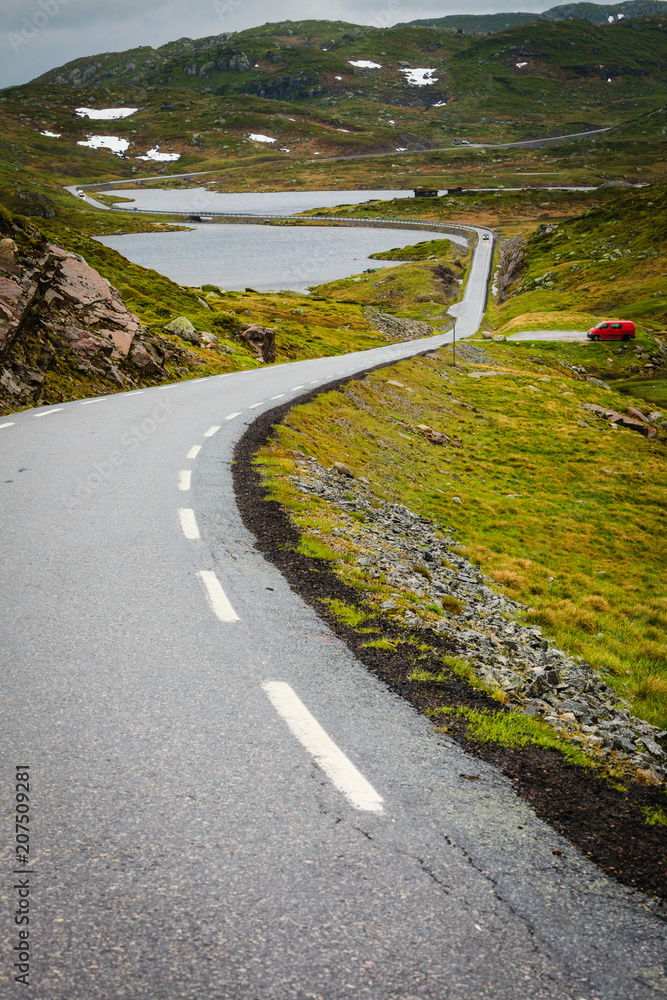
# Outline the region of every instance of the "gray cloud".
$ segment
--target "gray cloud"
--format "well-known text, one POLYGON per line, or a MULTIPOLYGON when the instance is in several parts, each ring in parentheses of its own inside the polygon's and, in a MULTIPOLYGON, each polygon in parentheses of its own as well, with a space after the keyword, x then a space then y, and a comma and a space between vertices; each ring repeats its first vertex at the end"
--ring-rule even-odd
POLYGON ((271 21, 310 19, 340 20, 383 27, 402 21, 458 13, 477 13, 504 10, 541 10, 552 5, 538 0, 517 0, 516 4, 501 0, 460 0, 446 5, 440 0, 326 0, 287 0, 278 6, 265 0, 116 0, 3 0, 0 15, 0 87, 27 82, 44 72, 74 59, 111 51, 121 51, 141 45, 157 46, 183 36, 195 38, 232 30, 240 30, 271 21))

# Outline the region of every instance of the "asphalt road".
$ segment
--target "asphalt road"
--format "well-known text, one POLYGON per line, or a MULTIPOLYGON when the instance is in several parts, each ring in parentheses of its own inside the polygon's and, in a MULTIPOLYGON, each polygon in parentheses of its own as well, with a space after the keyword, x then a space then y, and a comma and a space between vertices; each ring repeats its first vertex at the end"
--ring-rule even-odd
MULTIPOLYGON (((612 883, 533 814, 496 770, 470 758, 365 670, 254 548, 235 507, 229 466, 235 441, 255 415, 332 378, 449 341, 446 336, 354 355, 297 363, 29 411, 0 419, 3 503, 0 595, 4 653, 1 718, 4 877, 0 901, 0 992, 4 999, 29 995, 14 979, 15 924, 13 780, 15 764, 30 764, 32 817, 30 884, 30 992, 35 1000, 307 1000, 426 1000, 648 1000, 666 993, 664 924, 645 897, 612 883)), ((492 246, 481 242, 459 318, 459 335, 470 334, 479 318, 492 246)))

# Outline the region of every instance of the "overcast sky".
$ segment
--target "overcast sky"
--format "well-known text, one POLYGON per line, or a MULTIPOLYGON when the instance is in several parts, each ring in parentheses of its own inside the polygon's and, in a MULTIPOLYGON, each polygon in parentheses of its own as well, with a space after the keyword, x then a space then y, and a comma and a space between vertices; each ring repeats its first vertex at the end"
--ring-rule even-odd
POLYGON ((314 19, 340 20, 383 27, 402 21, 458 13, 484 13, 506 10, 541 11, 558 3, 535 0, 436 0, 286 0, 278 3, 272 0, 119 0, 0 0, 0 88, 29 81, 44 72, 76 58, 112 51, 121 51, 141 45, 157 46, 183 36, 196 38, 283 20, 314 19))

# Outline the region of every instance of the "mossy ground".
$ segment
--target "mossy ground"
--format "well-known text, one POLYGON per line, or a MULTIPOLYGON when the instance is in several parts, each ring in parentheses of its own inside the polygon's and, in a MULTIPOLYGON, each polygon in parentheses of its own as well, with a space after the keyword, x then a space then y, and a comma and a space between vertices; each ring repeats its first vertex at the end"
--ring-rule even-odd
MULTIPOLYGON (((373 609, 390 594, 381 581, 370 587, 363 570, 355 564, 355 520, 340 522, 323 499, 300 495, 285 475, 295 451, 314 456, 324 467, 341 460, 368 480, 368 487, 379 500, 402 503, 456 532, 468 557, 512 597, 531 607, 525 620, 536 622, 563 648, 586 659, 631 702, 634 712, 663 727, 667 726, 667 594, 665 590, 665 445, 591 419, 580 405, 589 401, 622 410, 631 399, 586 383, 560 367, 555 356, 531 358, 526 351, 503 351, 504 345, 490 345, 489 352, 500 367, 474 367, 494 374, 471 379, 469 364, 453 369, 450 350, 436 358, 408 360, 293 410, 277 431, 276 440, 259 455, 274 496, 288 506, 301 530, 338 554, 337 571, 357 589, 367 589, 373 609), (442 430, 461 446, 428 444, 416 429, 418 423, 442 430), (405 390, 387 384, 388 378, 404 383, 405 390)), ((426 622, 434 613, 424 609, 417 612, 426 622)))

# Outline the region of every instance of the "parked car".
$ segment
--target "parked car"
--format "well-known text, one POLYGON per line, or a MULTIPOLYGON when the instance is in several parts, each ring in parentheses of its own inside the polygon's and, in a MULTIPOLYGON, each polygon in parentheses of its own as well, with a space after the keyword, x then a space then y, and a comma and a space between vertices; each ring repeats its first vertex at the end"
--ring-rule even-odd
POLYGON ((635 337, 635 327, 633 321, 611 320, 601 322, 587 332, 587 338, 592 341, 609 340, 618 340, 627 341, 635 337))

